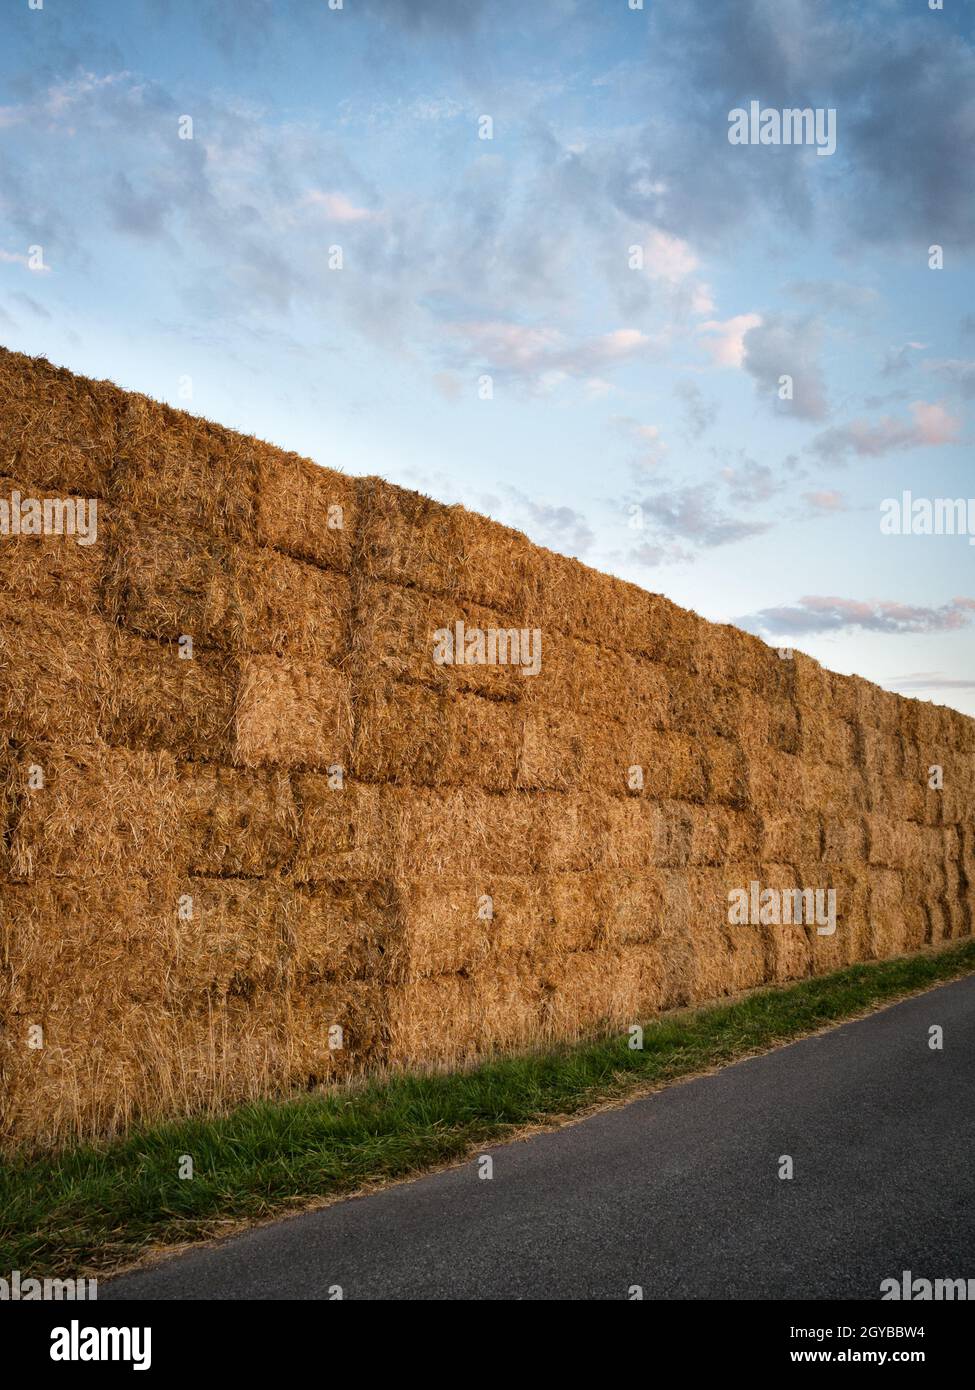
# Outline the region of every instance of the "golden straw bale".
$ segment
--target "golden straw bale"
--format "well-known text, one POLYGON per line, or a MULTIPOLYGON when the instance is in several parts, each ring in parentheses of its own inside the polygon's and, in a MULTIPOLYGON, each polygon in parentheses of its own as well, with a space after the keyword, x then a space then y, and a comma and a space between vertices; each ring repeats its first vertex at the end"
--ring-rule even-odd
POLYGON ((749 800, 748 759, 742 747, 732 738, 714 738, 700 739, 699 748, 704 760, 707 780, 707 800, 721 804, 737 807, 745 806, 749 800))
POLYGON ((74 493, 86 497, 103 497, 107 492, 116 444, 116 416, 125 395, 110 383, 92 381, 51 365, 44 357, 29 357, 0 348, 0 467, 50 494, 74 493))
POLYGON ((497 612, 442 595, 430 595, 418 589, 374 582, 361 585, 356 610, 355 653, 365 670, 420 683, 442 690, 473 691, 516 700, 540 678, 523 675, 524 667, 509 660, 515 655, 521 656, 521 633, 515 622, 497 612), (477 658, 488 656, 487 630, 505 634, 501 644, 495 636, 493 655, 502 654, 506 661, 490 663, 477 658), (463 640, 456 642, 458 625, 463 640), (451 661, 436 660, 449 654, 451 661))
POLYGON ((856 769, 842 768, 834 764, 801 761, 799 765, 800 770, 797 786, 794 793, 797 807, 810 812, 824 809, 836 818, 850 818, 862 814, 866 808, 868 800, 866 789, 862 778, 856 769))
POLYGON ((278 770, 247 771, 198 762, 177 763, 181 858, 193 873, 214 875, 259 876, 270 874, 284 865, 293 853, 297 828, 297 814, 288 773, 278 770))
POLYGON ((871 814, 865 817, 868 849, 868 862, 872 865, 902 869, 912 867, 923 852, 920 828, 908 822, 896 821, 884 816, 871 814))
POLYGON ((358 1070, 372 1060, 381 1060, 386 1048, 387 1031, 385 991, 368 980, 318 982, 288 1000, 285 1053, 289 1084, 319 1085, 347 1072, 358 1070))
POLYGON ((855 725, 858 721, 858 706, 856 692, 851 677, 832 671, 825 671, 828 681, 829 705, 834 716, 855 725))
POLYGON ((822 822, 821 860, 831 865, 862 865, 867 860, 867 831, 865 822, 860 818, 842 819, 824 815, 822 822))
POLYGON ((854 727, 845 721, 832 717, 827 708, 799 706, 799 736, 798 753, 805 760, 833 763, 845 768, 853 765, 856 745, 854 727))
POLYGON ((258 440, 249 440, 256 473, 256 538, 260 543, 332 570, 345 571, 350 570, 357 541, 359 509, 357 480, 258 440))
POLYGON ((202 532, 133 526, 115 549, 112 586, 121 622, 141 634, 173 642, 186 633, 199 643, 239 651, 280 654, 298 660, 340 663, 348 651, 352 599, 347 578, 295 560, 269 547, 252 548, 216 539, 202 532))
POLYGON ((239 665, 221 653, 199 651, 187 660, 180 657, 180 646, 160 643, 121 632, 111 634, 110 679, 103 681, 97 732, 110 743, 141 746, 152 750, 167 749, 185 759, 217 759, 228 762, 234 759, 234 715, 240 677, 239 665))
POLYGON ((520 718, 514 706, 473 694, 443 695, 421 686, 378 677, 362 684, 356 696, 356 726, 352 762, 353 774, 364 780, 387 781, 416 785, 472 785, 498 791, 510 789, 514 784, 520 737, 520 718))
MULTIPOLYGON (((806 769, 804 765, 797 757, 774 748, 759 749, 750 747, 747 754, 747 761, 750 804, 763 813, 782 814, 800 811, 803 805, 802 787, 806 769)), ((815 804, 812 809, 819 810, 815 804)))
POLYGON ((664 727, 680 733, 703 738, 716 736, 735 740, 745 721, 746 694, 735 685, 720 685, 705 677, 689 672, 674 670, 668 674, 667 683, 669 697, 664 727))
POLYGON ((170 991, 175 999, 191 994, 205 994, 215 1000, 228 995, 250 996, 256 989, 279 990, 288 982, 290 947, 295 903, 293 891, 279 881, 198 876, 184 879, 172 911, 176 918, 175 949, 171 967, 170 991))
POLYGON ((101 733, 102 697, 111 685, 112 628, 100 617, 18 600, 0 594, 0 713, 5 734, 18 739, 41 738, 63 743, 96 741, 101 733))
POLYGON ((99 609, 108 617, 101 590, 116 529, 110 506, 101 499, 95 499, 95 514, 84 511, 83 524, 91 530, 83 535, 78 531, 75 507, 79 499, 63 494, 55 498, 30 483, 0 475, 0 504, 17 509, 28 498, 46 503, 51 510, 49 522, 62 530, 53 534, 13 533, 0 534, 0 595, 23 603, 72 608, 89 615, 99 609))
POLYGON ((904 904, 902 872, 894 869, 871 867, 869 871, 869 903, 872 951, 873 958, 884 959, 901 954, 905 947, 907 932, 904 904))
POLYGON ((687 806, 691 816, 691 837, 687 862, 701 866, 715 866, 754 859, 761 854, 763 838, 762 820, 755 812, 739 810, 719 805, 687 806))
POLYGON ((692 1001, 702 1001, 754 987, 766 978, 765 941, 760 924, 729 921, 730 895, 732 890, 748 890, 752 881, 760 881, 758 866, 738 863, 712 868, 693 869, 686 874, 692 953, 692 972, 690 995, 692 1001))
POLYGON ((388 1032, 388 1060, 392 1066, 409 1066, 442 1062, 458 1063, 476 1057, 478 1035, 480 1030, 478 1001, 473 981, 466 976, 444 975, 395 986, 386 992, 385 1003, 388 1032))
POLYGON ((762 859, 774 863, 790 863, 814 861, 822 855, 822 829, 821 818, 816 812, 794 813, 787 808, 782 811, 762 811, 761 816, 761 838, 760 855, 762 859))
MULTIPOLYGON (((788 923, 770 924, 763 928, 765 935, 767 979, 774 982, 782 982, 807 977, 812 971, 812 958, 811 929, 793 921, 788 923)), ((770 861, 763 863, 759 872, 759 882, 782 891, 801 889, 794 863, 770 861)))
POLYGON ((335 668, 322 663, 300 664, 271 656, 248 656, 242 659, 234 718, 233 761, 252 767, 280 764, 319 770, 348 764, 352 741, 352 713, 348 678, 335 668))
MULTIPOLYGON (((134 1124, 184 1116, 197 1110, 215 1114, 236 1104, 275 1094, 289 1081, 288 1023, 285 1003, 267 994, 244 1000, 233 997, 183 1014, 158 1001, 120 1007, 110 1026, 84 1002, 52 1014, 44 1021, 44 1048, 16 1047, 11 1089, 0 1099, 0 1133, 7 1143, 49 1149, 72 1141, 115 1137, 134 1124)), ((18 1019, 18 1031, 26 1032, 27 1017, 18 1019)))
POLYGON ((598 1028, 627 1026, 643 1020, 660 1005, 661 995, 656 953, 649 947, 633 946, 575 952, 556 958, 543 972, 545 1019, 546 1032, 552 1036, 571 1038, 598 1028))
POLYGON ((0 763, 7 788, 7 831, 0 859, 13 879, 31 880, 67 877, 77 880, 123 873, 135 876, 157 874, 179 866, 181 798, 175 762, 169 753, 114 748, 102 743, 78 744, 68 748, 33 743, 8 754, 0 763))
POLYGON ((161 518, 169 526, 201 528, 214 536, 248 541, 255 535, 257 473, 253 440, 140 395, 129 395, 121 411, 116 460, 112 475, 111 498, 150 523, 161 518))
POLYGON ((290 962, 293 987, 301 994, 318 981, 386 977, 390 974, 388 955, 398 944, 404 928, 401 892, 397 885, 389 880, 333 878, 295 891, 291 921, 292 936, 290 962))
POLYGON ((146 880, 117 869, 96 878, 40 878, 36 882, 6 885, 0 930, 7 977, 8 1007, 15 1013, 33 1012, 42 1024, 52 1015, 84 1002, 106 1021, 122 1007, 165 997, 176 941, 179 880, 175 874, 146 880))
POLYGON ((462 569, 457 517, 459 511, 412 491, 395 487, 376 477, 366 477, 358 481, 359 514, 357 555, 364 573, 375 579, 419 588, 429 592, 491 601, 493 594, 462 594, 460 576, 462 569))
POLYGON ((908 769, 910 750, 904 746, 899 735, 866 726, 859 730, 858 747, 861 753, 864 774, 874 784, 884 784, 894 779, 904 777, 908 769))

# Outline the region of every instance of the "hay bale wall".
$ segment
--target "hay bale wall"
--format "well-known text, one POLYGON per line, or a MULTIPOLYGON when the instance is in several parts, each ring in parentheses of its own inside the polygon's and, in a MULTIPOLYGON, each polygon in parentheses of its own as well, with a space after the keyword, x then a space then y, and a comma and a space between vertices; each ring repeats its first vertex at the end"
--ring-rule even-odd
POLYGON ((784 658, 758 640, 535 546, 518 533, 371 478, 356 480, 147 400, 12 353, 0 353, 0 497, 97 499, 98 537, 0 535, 0 1144, 46 1145, 122 1131, 130 1122, 321 1083, 363 1067, 443 1063, 635 1022, 653 1012, 970 934, 975 880, 975 720, 830 673, 799 653, 784 658), (729 924, 729 892, 760 888, 835 891, 836 932, 769 919, 729 924), (436 663, 433 634, 460 624, 485 633, 541 632, 541 667, 529 677, 511 662, 436 663))

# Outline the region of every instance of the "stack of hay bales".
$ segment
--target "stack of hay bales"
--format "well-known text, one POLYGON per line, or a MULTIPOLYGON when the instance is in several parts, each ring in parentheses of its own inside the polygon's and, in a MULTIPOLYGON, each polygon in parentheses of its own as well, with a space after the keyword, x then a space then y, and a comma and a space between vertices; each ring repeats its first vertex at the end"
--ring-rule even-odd
POLYGON ((969 934, 975 866, 972 826, 975 721, 842 677, 541 548, 502 526, 371 479, 354 480, 193 417, 14 354, 0 354, 0 496, 97 498, 98 541, 82 547, 71 537, 0 537, 0 932, 2 1141, 45 1144, 121 1130, 132 1121, 320 1083, 364 1066, 446 1063, 637 1021, 655 1011, 969 934), (837 932, 827 937, 808 925, 728 924, 729 891, 761 887, 836 889, 837 932), (435 662, 436 632, 470 629, 541 633, 541 666, 530 676, 513 664, 435 662), (943 788, 929 788, 933 765, 943 768, 943 788))

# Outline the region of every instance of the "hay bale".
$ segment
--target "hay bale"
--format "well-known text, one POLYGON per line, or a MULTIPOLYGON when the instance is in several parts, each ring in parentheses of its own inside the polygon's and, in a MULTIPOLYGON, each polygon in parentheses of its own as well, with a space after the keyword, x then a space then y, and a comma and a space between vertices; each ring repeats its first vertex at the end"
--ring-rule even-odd
POLYGON ((283 867, 294 852, 297 829, 297 812, 288 773, 278 770, 246 771, 197 762, 177 763, 180 847, 182 860, 191 872, 204 875, 265 876, 283 867))
POLYGON ((717 866, 727 863, 746 862, 760 857, 763 840, 763 819, 755 812, 738 810, 719 805, 686 806, 691 820, 691 835, 687 862, 696 866, 717 866))
POLYGON ((441 665, 434 659, 439 640, 436 635, 446 630, 453 641, 458 623, 463 624, 465 637, 473 632, 507 631, 517 626, 514 621, 498 612, 441 595, 429 595, 421 590, 374 582, 361 584, 358 595, 354 641, 357 661, 367 675, 377 672, 396 679, 417 682, 443 692, 476 692, 517 701, 539 678, 522 676, 522 668, 513 664, 491 664, 456 660, 467 655, 467 644, 452 648, 455 660, 441 665))
POLYGON ((127 395, 120 413, 115 465, 112 472, 110 497, 148 522, 202 530, 215 537, 248 541, 255 536, 257 468, 253 441, 201 419, 138 395, 127 395))
POLYGON ((732 738, 709 738, 700 740, 699 746, 706 772, 707 790, 706 799, 710 802, 735 807, 744 807, 749 801, 749 766, 745 750, 732 738))
MULTIPOLYGON (((709 679, 692 672, 671 670, 666 681, 668 699, 664 727, 697 738, 722 737, 734 740, 745 722, 746 698, 744 691, 731 684, 721 685, 709 679)), ((662 669, 647 664, 647 669, 662 669)))
POLYGON ((284 1057, 288 1085, 308 1088, 333 1081, 340 1076, 361 1070, 366 1064, 380 1060, 386 1049, 387 1035, 385 992, 367 980, 317 984, 306 992, 292 996, 288 1003, 284 1057))
POLYGON ((232 761, 248 767, 282 765, 320 770, 349 764, 353 730, 349 680, 338 670, 323 663, 301 664, 272 656, 247 656, 241 659, 233 722, 232 761))
POLYGON ((473 980, 461 975, 445 975, 402 984, 388 990, 385 1001, 388 1033, 388 1061, 392 1067, 407 1067, 438 1062, 456 1064, 473 1059, 477 1054, 480 1029, 477 999, 473 980))
POLYGON ((293 990, 303 997, 318 983, 367 979, 387 979, 390 975, 390 957, 399 946, 404 924, 399 886, 388 880, 333 878, 297 890, 294 896, 289 961, 293 990))
POLYGON ((175 762, 170 754, 114 748, 98 743, 62 749, 52 745, 32 744, 10 751, 0 764, 5 787, 6 829, 0 863, 12 879, 27 881, 66 877, 76 880, 115 875, 126 865, 141 876, 159 874, 179 866, 181 797, 175 762))
POLYGON ((661 992, 658 955, 652 948, 636 946, 575 952, 561 957, 543 973, 546 1035, 556 1038, 572 1038, 595 1030, 624 1027, 643 1020, 660 1006, 661 992))
POLYGON ((883 867, 902 869, 911 867, 923 852, 923 841, 918 827, 908 822, 898 821, 876 814, 869 814, 865 819, 868 852, 867 859, 870 864, 883 867))
POLYGON ((790 864, 814 861, 821 857, 823 848, 821 816, 814 812, 796 814, 786 811, 763 811, 760 816, 761 824, 761 843, 759 856, 762 860, 775 864, 790 864))
POLYGON ((115 451, 117 413, 126 396, 109 382, 91 381, 52 365, 45 359, 0 349, 0 469, 32 484, 31 495, 72 493, 86 497, 103 497, 107 494, 115 451))
POLYGON ((907 929, 904 906, 902 873, 898 870, 873 867, 868 870, 869 888, 869 904, 872 957, 878 959, 885 959, 901 954, 905 948, 907 929))
POLYGON ((867 861, 867 830, 865 822, 859 818, 844 820, 824 815, 822 822, 821 858, 823 862, 832 865, 861 865, 867 861))
POLYGON ((176 641, 186 633, 198 644, 230 650, 281 655, 300 661, 339 664, 348 652, 352 597, 347 578, 298 561, 271 548, 252 549, 193 531, 132 526, 114 550, 112 584, 120 620, 133 631, 165 641, 176 641))
POLYGON ((217 652, 197 651, 191 659, 182 659, 178 645, 160 643, 121 632, 112 632, 109 639, 110 658, 100 682, 95 733, 110 743, 144 747, 152 751, 169 750, 182 759, 235 761, 235 715, 241 672, 236 660, 217 652))
MULTIPOLYGON (((100 608, 104 616, 112 616, 104 604, 101 589, 116 528, 109 508, 100 501, 96 517, 95 534, 91 542, 72 533, 39 535, 10 533, 0 536, 0 595, 22 604, 40 604, 55 607, 67 607, 89 615, 100 608)), ((0 475, 0 498, 8 503, 19 493, 21 499, 37 498, 42 490, 22 480, 0 475)), ((74 500, 60 493, 57 500, 74 500)))
POLYGON ((22 740, 41 739, 63 744, 96 742, 102 733, 102 703, 111 686, 112 628, 103 619, 36 603, 25 603, 0 594, 0 709, 6 735, 22 740))
POLYGON ((852 725, 831 715, 827 707, 812 708, 799 706, 799 736, 797 752, 804 760, 814 762, 821 761, 848 768, 854 764, 856 748, 855 732, 852 725))
POLYGON ((350 571, 358 537, 359 509, 357 480, 257 440, 248 440, 256 472, 255 538, 262 546, 272 546, 292 556, 332 570, 344 572, 350 571))
POLYGON ((356 725, 352 761, 353 775, 362 780, 429 786, 468 785, 499 791, 509 790, 514 784, 520 733, 519 715, 512 705, 471 694, 442 695, 417 685, 390 680, 380 676, 360 685, 356 698, 356 725))
MULTIPOLYGON (((800 923, 780 923, 763 927, 767 976, 770 982, 784 982, 805 978, 813 972, 813 950, 810 930, 800 923)), ((758 882, 785 891, 802 888, 794 862, 763 861, 758 882)))

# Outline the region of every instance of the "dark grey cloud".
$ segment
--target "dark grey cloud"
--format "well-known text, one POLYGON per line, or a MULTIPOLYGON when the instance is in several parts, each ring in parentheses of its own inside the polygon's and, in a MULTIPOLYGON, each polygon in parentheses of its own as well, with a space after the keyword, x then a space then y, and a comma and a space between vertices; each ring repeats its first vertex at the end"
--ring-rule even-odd
POLYGON ((859 630, 894 635, 923 634, 955 631, 971 626, 975 618, 975 598, 958 597, 940 606, 911 605, 892 601, 861 601, 832 596, 803 596, 795 604, 765 608, 735 619, 737 625, 754 632, 789 636, 812 635, 834 632, 859 630))

